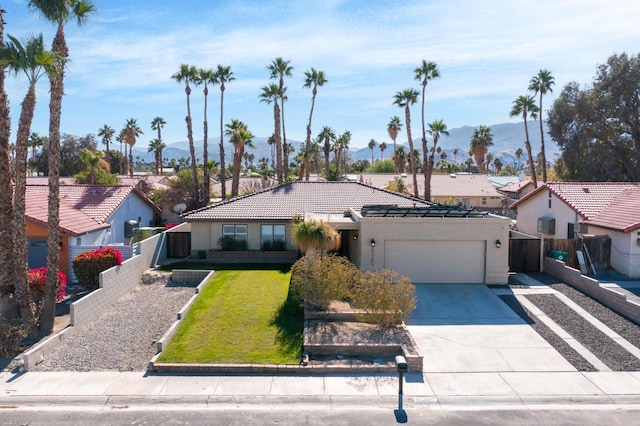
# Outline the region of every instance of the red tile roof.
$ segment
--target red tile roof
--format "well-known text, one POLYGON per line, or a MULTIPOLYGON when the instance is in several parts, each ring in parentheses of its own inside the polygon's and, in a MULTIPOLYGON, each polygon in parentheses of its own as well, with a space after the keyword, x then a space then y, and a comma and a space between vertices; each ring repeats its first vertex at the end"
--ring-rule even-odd
MULTIPOLYGON (((64 202, 68 204, 73 208, 80 211, 94 220, 99 223, 104 223, 127 198, 131 193, 135 193, 155 210, 159 211, 158 207, 140 191, 129 185, 117 185, 113 186, 103 185, 60 185, 60 203, 64 202)), ((27 185, 26 190, 27 194, 40 193, 48 194, 48 185, 27 185)))
POLYGON ((623 192, 630 189, 640 189, 640 183, 618 182, 547 182, 511 205, 510 208, 514 208, 531 198, 540 192, 548 189, 552 193, 562 200, 585 219, 590 219, 594 217, 602 211, 617 197, 623 192))
MULTIPOLYGON (((99 223, 81 211, 73 207, 65 201, 61 201, 59 209, 59 227, 62 232, 75 236, 81 235, 96 230, 111 227, 106 223, 99 223)), ((27 220, 41 225, 46 226, 48 222, 48 194, 43 192, 37 192, 29 193, 26 194, 26 211, 25 215, 27 220)))
POLYGON ((640 189, 629 189, 622 192, 607 206, 599 213, 585 222, 591 225, 617 230, 624 232, 630 232, 640 228, 640 189))

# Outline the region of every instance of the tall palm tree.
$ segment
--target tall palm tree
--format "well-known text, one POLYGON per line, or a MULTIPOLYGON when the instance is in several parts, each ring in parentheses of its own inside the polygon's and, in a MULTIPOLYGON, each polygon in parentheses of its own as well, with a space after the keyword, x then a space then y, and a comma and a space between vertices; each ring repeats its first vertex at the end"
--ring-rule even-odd
MULTIPOLYGON (((209 84, 216 84, 216 75, 213 69, 199 69, 195 83, 198 85, 203 85, 204 102, 204 113, 203 128, 204 132, 203 143, 203 164, 208 165, 208 130, 207 111, 208 89, 209 84)), ((210 199, 210 179, 208 167, 204 167, 203 174, 204 181, 203 190, 203 204, 207 204, 210 199)))
POLYGON ((120 143, 120 151, 121 157, 120 155, 119 173, 123 175, 127 175, 126 156, 126 145, 123 153, 123 144, 126 144, 126 130, 124 127, 118 134, 115 139, 116 141, 120 143))
POLYGON ((368 147, 371 151, 371 166, 375 165, 374 164, 374 149, 376 148, 377 144, 377 142, 373 139, 371 139, 367 145, 368 147))
POLYGON ((406 154, 404 146, 398 146, 396 150, 396 152, 393 159, 395 168, 396 168, 397 172, 402 173, 405 171, 407 159, 407 154, 406 154))
POLYGON ((527 116, 535 120, 539 111, 532 96, 528 95, 521 95, 513 102, 513 106, 510 113, 510 117, 522 116, 524 122, 525 134, 525 145, 527 152, 529 163, 531 178, 535 188, 537 188, 537 180, 535 166, 530 143, 527 122, 527 116))
POLYGON ((261 88, 262 92, 259 96, 260 102, 264 102, 269 104, 273 103, 274 125, 274 142, 276 153, 276 163, 275 168, 277 180, 280 185, 284 182, 283 152, 282 148, 280 118, 281 120, 280 107, 278 101, 282 99, 283 95, 280 90, 278 85, 272 83, 261 88))
POLYGON ((517 165, 516 169, 519 170, 520 166, 520 160, 523 154, 522 148, 518 148, 515 152, 514 154, 517 160, 517 165))
POLYGON ((323 142, 324 160, 325 174, 327 175, 329 174, 330 164, 329 160, 331 149, 333 143, 336 139, 336 135, 334 131, 331 127, 324 126, 321 130, 317 137, 318 141, 323 142))
POLYGON ((485 125, 482 125, 475 129, 470 140, 469 154, 474 158, 480 174, 485 174, 485 156, 489 147, 493 145, 493 136, 489 127, 485 125))
POLYGON ((411 133, 411 125, 410 106, 416 104, 419 93, 414 89, 406 89, 395 94, 393 104, 405 109, 405 126, 406 128, 409 146, 409 159, 413 182, 413 189, 415 198, 419 198, 416 171, 416 160, 411 133))
MULTIPOLYGON (((155 166, 160 168, 156 170, 156 174, 162 175, 162 163, 163 165, 162 156, 162 150, 167 147, 162 141, 162 136, 161 129, 166 125, 166 121, 161 117, 157 116, 152 120, 151 125, 151 129, 157 132, 157 140, 163 145, 159 152, 159 162, 157 166, 155 166)), ((156 158, 157 163, 158 162, 158 158, 156 158)), ((156 150, 153 151, 156 152, 156 150)))
POLYGON ((109 145, 115 133, 115 130, 105 123, 102 128, 99 129, 97 135, 102 138, 103 143, 106 145, 106 154, 105 158, 106 162, 110 164, 110 152, 109 145))
MULTIPOLYGON (((531 78, 529 86, 529 90, 534 92, 534 94, 539 94, 539 109, 542 114, 542 96, 553 92, 552 87, 555 83, 555 80, 550 71, 545 69, 546 70, 540 70, 536 75, 531 78)), ((544 137, 543 120, 541 115, 540 123, 541 147, 541 161, 543 182, 547 182, 547 172, 545 148, 544 137)))
POLYGON ((449 136, 449 132, 447 130, 447 126, 442 120, 437 120, 429 124, 429 129, 426 131, 433 137, 433 146, 430 151, 427 162, 423 167, 425 171, 425 200, 431 200, 431 187, 430 185, 434 167, 434 155, 436 148, 441 149, 437 145, 441 136, 449 136))
POLYGON ((335 142, 336 150, 335 158, 336 160, 336 169, 341 170, 343 173, 347 173, 348 169, 348 159, 349 145, 352 137, 351 132, 347 130, 337 138, 335 142))
POLYGON ((133 177, 133 171, 134 173, 133 164, 133 160, 132 149, 137 141, 137 137, 144 133, 138 125, 136 119, 132 118, 127 120, 124 128, 125 132, 125 141, 129 146, 129 171, 130 177, 133 177))
POLYGON ((48 169, 49 177, 47 259, 48 272, 45 287, 45 301, 41 316, 40 327, 40 335, 47 335, 52 331, 55 317, 55 299, 57 291, 57 276, 60 246, 59 233, 59 183, 60 161, 60 124, 62 101, 62 97, 64 93, 64 70, 69 54, 66 42, 64 27, 71 20, 75 20, 79 27, 88 21, 89 15, 96 10, 91 0, 29 0, 29 8, 41 14, 43 18, 57 26, 56 34, 52 43, 52 52, 58 55, 63 64, 61 70, 50 78, 49 129, 48 169))
POLYGON ((233 172, 231 197, 235 197, 238 196, 239 186, 239 181, 242 164, 242 160, 246 146, 253 148, 252 141, 254 136, 248 129, 245 123, 236 119, 232 119, 230 123, 226 125, 226 129, 225 133, 228 137, 234 148, 233 165, 233 172))
POLYGON ((310 177, 310 170, 309 163, 311 155, 311 125, 317 92, 317 88, 322 86, 328 82, 322 70, 317 70, 312 67, 310 71, 305 71, 305 82, 303 86, 305 88, 312 88, 312 99, 310 112, 307 127, 304 161, 302 166, 300 169, 300 173, 299 177, 301 181, 303 178, 308 181, 310 177))
POLYGON ((486 171, 489 173, 491 173, 491 168, 493 160, 494 157, 492 153, 488 152, 485 157, 486 171))
MULTIPOLYGON (((427 61, 423 59, 421 63, 414 71, 415 80, 419 81, 422 87, 421 106, 422 141, 423 168, 425 183, 425 195, 427 192, 427 188, 428 180, 427 173, 429 170, 427 143, 426 136, 427 130, 425 126, 425 94, 428 83, 432 79, 440 77, 438 66, 435 62, 427 61)), ((435 145, 433 149, 435 150, 435 145)))
MULTIPOLYGON (((398 116, 393 116, 387 125, 387 131, 394 144, 392 157, 395 157, 397 149, 396 139, 398 134, 402 129, 402 122, 398 116)), ((396 173, 400 171, 395 170, 396 173)), ((395 166, 395 160, 394 163, 395 166)))
POLYGON ((385 142, 381 142, 379 145, 379 148, 381 156, 380 159, 383 160, 383 154, 387 147, 387 144, 385 142))
POLYGON ((225 159, 225 156, 223 132, 224 93, 226 89, 226 83, 235 80, 230 66, 217 65, 215 73, 215 84, 220 84, 220 121, 219 125, 220 137, 219 149, 220 153, 220 173, 219 171, 221 186, 221 191, 223 198, 226 197, 225 159))
POLYGON ((37 132, 31 132, 28 139, 27 144, 28 146, 31 150, 31 159, 35 159, 36 153, 39 147, 42 147, 44 144, 45 138, 40 136, 37 132))
POLYGON ((42 34, 38 36, 31 36, 22 43, 14 37, 8 35, 9 41, 0 51, 0 61, 11 71, 17 75, 22 74, 27 78, 28 89, 23 101, 17 134, 14 180, 15 184, 14 193, 14 229, 16 281, 15 297, 22 314, 26 316, 25 320, 30 320, 29 295, 27 282, 28 278, 28 263, 26 231, 25 205, 27 160, 29 145, 29 139, 36 103, 36 84, 42 76, 54 77, 59 71, 62 65, 55 53, 45 50, 42 34))
POLYGON ((193 189, 193 194, 192 207, 197 207, 200 203, 199 189, 197 167, 197 161, 193 137, 193 132, 190 105, 191 83, 194 83, 197 77, 197 68, 194 66, 186 64, 181 64, 178 72, 172 75, 172 79, 179 83, 184 83, 187 102, 187 114, 186 118, 187 132, 191 161, 192 175, 194 188, 193 189))
POLYGON ((455 164, 457 164, 457 156, 459 151, 458 148, 456 148, 453 150, 454 160, 455 164))
MULTIPOLYGON (((286 94, 286 88, 284 85, 284 77, 291 77, 293 68, 288 60, 284 60, 282 57, 278 57, 266 68, 269 70, 271 79, 278 80, 278 87, 280 95, 281 115, 281 124, 282 146, 285 146, 287 142, 286 133, 284 105, 287 99, 286 94)), ((284 178, 288 175, 288 164, 282 164, 282 182, 278 181, 280 183, 284 182, 284 178)))
POLYGON ((148 148, 147 152, 153 152, 155 160, 155 171, 156 175, 162 175, 162 162, 163 164, 162 153, 165 147, 166 149, 166 144, 164 144, 160 138, 155 138, 149 142, 148 148))
MULTIPOLYGON (((5 88, 5 67, 0 67, 0 265, 4 265, 0 270, 0 292, 12 292, 15 281, 14 239, 12 227, 14 221, 12 177, 13 173, 10 155, 10 127, 11 123, 8 98, 5 88)), ((0 46, 4 45, 4 24, 3 15, 6 11, 0 8, 0 46)))

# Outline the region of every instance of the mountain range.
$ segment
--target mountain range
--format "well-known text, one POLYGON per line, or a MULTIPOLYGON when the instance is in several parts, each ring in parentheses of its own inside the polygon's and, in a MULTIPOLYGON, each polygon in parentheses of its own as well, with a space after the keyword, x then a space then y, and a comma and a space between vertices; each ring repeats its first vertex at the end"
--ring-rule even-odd
MULTIPOLYGON (((496 158, 500 158, 504 165, 513 165, 517 162, 515 151, 520 147, 524 153, 523 158, 526 158, 524 123, 503 123, 489 126, 493 135, 493 144, 488 151, 496 158)), ((449 136, 440 136, 439 145, 447 155, 449 161, 454 161, 453 150, 458 149, 456 161, 461 164, 468 156, 469 143, 475 127, 469 126, 449 129, 449 136)), ((170 144, 163 150, 163 156, 165 160, 184 158, 190 158, 188 141, 183 141, 170 144)), ((267 137, 256 137, 253 141, 254 148, 246 151, 254 154, 254 165, 262 156, 271 159, 271 148, 267 143, 267 137)), ((534 157, 540 150, 540 130, 538 121, 528 122, 530 140, 534 157)), ((548 161, 552 161, 560 154, 560 150, 549 135, 546 124, 544 124, 545 136, 546 156, 548 161)), ((367 146, 360 148, 350 148, 350 155, 353 160, 371 160, 371 151, 367 146)), ((209 159, 219 161, 219 135, 208 139, 209 159)), ((149 162, 154 162, 154 155, 143 150, 138 150, 135 145, 133 151, 134 158, 139 158, 149 162)), ((203 154, 203 140, 195 140, 194 144, 199 164, 202 160, 203 154)), ((383 158, 390 158, 393 148, 393 142, 389 139, 377 143, 386 142, 387 148, 383 154, 383 158)), ((232 148, 225 138, 225 158, 229 164, 232 160, 232 148)), ((408 145, 405 134, 401 133, 398 137, 397 143, 404 146, 408 151, 408 145)), ((289 139, 288 142, 294 146, 297 153, 303 145, 303 141, 289 139)), ((414 148, 419 149, 421 145, 419 133, 414 136, 414 148)), ((373 152, 375 160, 381 158, 381 151, 376 147, 373 152)), ((352 141, 351 144, 366 145, 368 141, 352 141)), ((427 136, 430 146, 432 143, 431 137, 427 136)), ((295 151, 289 158, 296 156, 295 151)), ((520 164, 525 160, 521 159, 520 164)))

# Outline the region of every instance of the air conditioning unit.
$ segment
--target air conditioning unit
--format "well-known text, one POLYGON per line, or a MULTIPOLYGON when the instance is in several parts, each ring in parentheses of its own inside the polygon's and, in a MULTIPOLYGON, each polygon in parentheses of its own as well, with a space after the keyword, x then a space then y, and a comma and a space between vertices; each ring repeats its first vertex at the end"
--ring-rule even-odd
POLYGON ((547 218, 543 217, 538 219, 537 224, 537 231, 541 233, 548 234, 555 234, 555 219, 553 218, 547 218))
POLYGON ((588 224, 584 223, 576 223, 576 229, 577 229, 579 233, 584 234, 588 233, 588 224))

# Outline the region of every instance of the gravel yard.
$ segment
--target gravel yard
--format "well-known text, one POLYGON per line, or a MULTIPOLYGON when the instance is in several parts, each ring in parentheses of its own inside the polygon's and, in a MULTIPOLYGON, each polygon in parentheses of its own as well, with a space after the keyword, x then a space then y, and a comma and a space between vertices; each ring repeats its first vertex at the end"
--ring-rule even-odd
POLYGON ((176 285, 165 278, 150 284, 139 284, 128 294, 123 297, 111 307, 98 315, 91 323, 81 327, 74 336, 64 342, 41 363, 36 366, 35 371, 145 371, 149 361, 156 352, 156 343, 177 318, 177 313, 193 295, 195 285, 189 286, 176 285))

